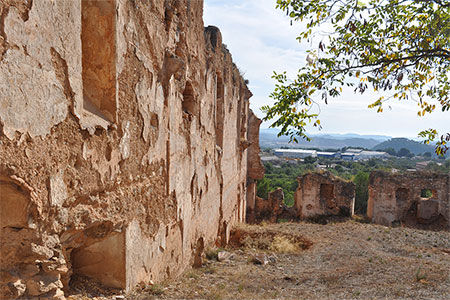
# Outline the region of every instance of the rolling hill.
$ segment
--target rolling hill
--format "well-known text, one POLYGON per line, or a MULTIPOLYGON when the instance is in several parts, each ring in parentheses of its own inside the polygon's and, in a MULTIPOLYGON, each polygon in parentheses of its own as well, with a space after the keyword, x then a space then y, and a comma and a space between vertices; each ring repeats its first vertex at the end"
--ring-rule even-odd
POLYGON ((388 148, 392 148, 398 152, 401 148, 405 148, 416 155, 425 153, 426 152, 434 153, 435 147, 431 145, 422 144, 422 143, 405 138, 392 138, 377 145, 372 148, 374 150, 383 150, 388 148))

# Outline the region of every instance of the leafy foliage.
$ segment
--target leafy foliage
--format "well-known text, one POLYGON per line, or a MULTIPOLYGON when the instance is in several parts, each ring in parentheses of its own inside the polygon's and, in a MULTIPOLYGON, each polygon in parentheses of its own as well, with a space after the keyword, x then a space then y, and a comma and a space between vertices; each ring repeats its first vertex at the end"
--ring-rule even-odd
POLYGON ((301 175, 307 172, 315 169, 315 165, 312 163, 307 163, 299 165, 295 164, 281 163, 283 164, 275 166, 268 162, 264 163, 265 169, 265 174, 264 178, 257 183, 257 196, 268 200, 268 193, 273 191, 278 188, 282 188, 284 193, 285 199, 285 204, 288 206, 292 206, 294 203, 294 194, 296 190, 298 184, 296 178, 301 175))
POLYGON ((355 213, 360 214, 365 214, 367 211, 368 192, 369 172, 361 171, 359 171, 355 176, 353 180, 355 184, 355 213))
POLYGON ((421 191, 421 195, 419 195, 423 198, 428 198, 432 197, 432 191, 429 189, 422 189, 421 191))
MULTIPOLYGON (((275 120, 271 127, 281 127, 280 135, 288 135, 291 141, 296 141, 296 135, 309 140, 305 132, 308 122, 320 128, 320 121, 313 108, 318 98, 326 102, 331 98, 339 96, 345 87, 353 87, 354 91, 362 94, 370 88, 376 91, 384 91, 387 96, 381 96, 368 106, 382 112, 386 101, 393 99, 417 101, 419 107, 418 116, 435 111, 437 102, 442 111, 450 111, 450 2, 442 0, 368 0, 364 1, 348 0, 277 0, 277 8, 284 10, 294 21, 305 21, 307 29, 298 36, 298 41, 309 40, 317 35, 317 28, 325 23, 332 27, 325 40, 320 41, 317 50, 310 50, 307 59, 308 64, 300 69, 295 80, 290 80, 285 73, 274 73, 273 78, 278 82, 271 97, 276 101, 273 106, 265 106, 261 109, 266 113, 265 120, 275 120)), ((450 134, 441 137, 437 145, 436 151, 439 155, 447 151, 450 134)), ((439 136, 433 128, 419 133, 429 142, 439 136)))

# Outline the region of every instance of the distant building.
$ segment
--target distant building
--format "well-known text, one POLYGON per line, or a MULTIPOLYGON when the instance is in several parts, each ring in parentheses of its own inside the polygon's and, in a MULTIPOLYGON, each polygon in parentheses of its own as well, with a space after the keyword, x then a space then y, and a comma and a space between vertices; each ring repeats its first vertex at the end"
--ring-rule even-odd
POLYGON ((364 151, 359 152, 356 157, 356 160, 366 160, 375 158, 379 158, 380 159, 389 157, 389 154, 385 153, 387 152, 375 151, 368 151, 362 150, 364 151))
POLYGON ((317 152, 317 156, 319 157, 334 158, 338 155, 337 154, 336 152, 317 152))
POLYGON ((360 153, 364 150, 360 149, 348 148, 346 151, 348 153, 360 153))
POLYGON ((261 156, 260 158, 262 162, 276 162, 280 161, 280 158, 276 156, 272 155, 270 156, 261 156))
POLYGON ((421 162, 417 162, 416 165, 416 169, 419 170, 424 170, 428 165, 431 161, 423 161, 421 162))
POLYGON ((341 153, 341 159, 351 161, 355 159, 356 153, 348 152, 343 152, 345 153, 341 153))
POLYGON ((275 155, 281 157, 299 158, 312 157, 317 157, 317 152, 316 150, 296 149, 275 149, 274 152, 275 155))
POLYGON ((347 149, 347 151, 343 153, 341 153, 341 157, 343 160, 347 160, 351 161, 355 160, 362 161, 377 158, 381 159, 386 158, 390 156, 388 153, 379 151, 370 151, 358 149, 347 149))

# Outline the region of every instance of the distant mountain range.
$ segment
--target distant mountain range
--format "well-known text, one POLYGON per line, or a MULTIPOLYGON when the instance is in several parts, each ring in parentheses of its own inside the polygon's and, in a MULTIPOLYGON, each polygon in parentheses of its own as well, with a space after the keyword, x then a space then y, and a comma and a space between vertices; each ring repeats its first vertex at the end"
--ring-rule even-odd
POLYGON ((348 133, 350 134, 314 134, 310 135, 311 141, 309 142, 303 139, 299 139, 298 143, 288 144, 289 138, 285 136, 277 137, 279 130, 270 128, 272 129, 260 129, 260 143, 261 147, 279 148, 285 146, 292 148, 308 148, 331 149, 339 149, 345 147, 361 147, 371 149, 382 142, 390 139, 392 137, 379 135, 363 135, 348 133))
POLYGON ((279 148, 283 147, 296 148, 307 148, 330 149, 340 149, 346 147, 360 147, 375 150, 383 150, 388 148, 392 148, 398 152, 401 148, 405 148, 416 155, 426 152, 434 153, 434 145, 426 145, 410 139, 404 138, 393 138, 389 136, 379 135, 363 135, 350 133, 346 134, 316 134, 310 135, 311 139, 311 143, 303 139, 299 139, 299 143, 288 143, 289 139, 287 136, 276 137, 280 130, 271 128, 269 129, 260 129, 260 146, 263 148, 279 148))

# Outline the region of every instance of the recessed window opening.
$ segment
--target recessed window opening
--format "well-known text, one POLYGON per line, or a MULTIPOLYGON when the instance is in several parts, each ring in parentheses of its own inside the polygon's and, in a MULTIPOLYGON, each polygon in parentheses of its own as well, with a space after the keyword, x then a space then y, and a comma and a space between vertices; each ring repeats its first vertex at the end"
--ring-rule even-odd
POLYGON ((182 107, 183 112, 194 115, 194 116, 198 117, 198 109, 195 97, 195 94, 192 85, 189 81, 187 81, 183 92, 182 107))
POLYGON ((396 191, 396 198, 397 206, 401 206, 402 204, 407 202, 408 200, 408 198, 409 190, 405 188, 398 188, 396 191))
POLYGON ((334 185, 332 184, 321 184, 320 187, 320 200, 325 203, 326 203, 327 207, 332 208, 335 206, 334 199, 334 185))
POLYGON ((116 98, 116 66, 115 11, 115 0, 82 0, 81 40, 82 46, 82 70, 83 92, 83 108, 91 113, 111 122, 116 120, 117 103, 116 98))
POLYGON ((431 189, 426 188, 421 190, 420 197, 423 199, 429 199, 433 197, 435 193, 432 189, 431 189))
POLYGON ((111 288, 123 289, 126 287, 125 262, 125 252, 124 248, 125 242, 125 233, 111 233, 102 239, 96 240, 87 240, 86 242, 68 250, 71 269, 70 276, 68 282, 69 287, 75 287, 78 279, 88 278, 93 281, 111 288))

